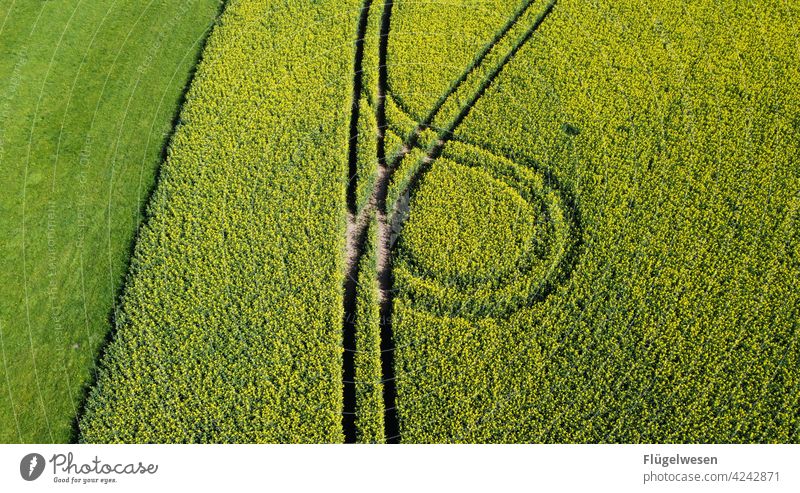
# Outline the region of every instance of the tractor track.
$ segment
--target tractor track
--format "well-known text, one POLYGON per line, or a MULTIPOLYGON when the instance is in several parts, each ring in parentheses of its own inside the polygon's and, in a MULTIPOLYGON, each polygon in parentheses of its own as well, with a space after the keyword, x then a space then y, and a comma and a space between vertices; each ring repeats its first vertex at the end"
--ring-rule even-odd
MULTIPOLYGON (((401 199, 394 204, 391 216, 393 234, 397 235, 402 228, 408 203, 408 198, 417 187, 420 179, 427 171, 431 165, 441 154, 445 144, 454 136, 454 132, 468 115, 478 101, 520 49, 526 44, 554 9, 558 0, 551 0, 525 33, 504 56, 496 66, 491 69, 481 82, 477 89, 462 107, 457 115, 447 127, 439 131, 437 140, 430 146, 422 159, 421 164, 399 195, 401 199)), ((413 141, 418 134, 417 129, 420 131, 430 125, 429 121, 418 125, 414 132, 403 144, 403 148, 398 155, 398 162, 414 145, 413 141)), ((439 108, 444 105, 446 101, 458 88, 454 85, 444 98, 440 99, 439 108)), ((467 69, 459 80, 463 82, 472 71, 479 66, 478 62, 467 69)), ((484 50, 482 61, 491 50, 503 37, 498 37, 489 49, 484 50)), ((438 110, 431 112, 430 120, 434 118, 438 110)), ((511 26, 507 25, 506 34, 513 26, 513 22, 511 26)), ((525 9, 519 13, 520 17, 525 9)))
POLYGON ((396 384, 394 374, 394 362, 392 318, 393 312, 392 293, 393 279, 391 273, 391 246, 389 242, 391 236, 386 218, 386 201, 391 175, 385 154, 385 135, 388 127, 385 108, 388 86, 388 46, 393 0, 385 0, 383 14, 381 19, 379 45, 379 70, 376 106, 376 114, 378 125, 378 144, 377 149, 378 175, 375 181, 375 200, 378 235, 376 258, 380 309, 381 363, 383 386, 384 414, 384 431, 387 443, 400 443, 392 437, 399 435, 399 426, 396 405, 396 384))
POLYGON ((346 443, 356 443, 356 395, 355 378, 356 304, 359 260, 363 253, 363 247, 366 235, 366 226, 359 223, 369 224, 361 216, 356 217, 356 201, 358 122, 361 109, 360 105, 363 82, 363 65, 364 43, 372 0, 363 0, 359 17, 353 65, 353 87, 349 134, 348 164, 349 178, 346 196, 348 211, 346 238, 345 274, 343 300, 342 342, 344 350, 342 375, 343 393, 342 427, 346 443))
MULTIPOLYGON (((480 66, 493 49, 498 45, 518 22, 521 18, 537 0, 528 0, 522 7, 517 10, 501 29, 497 32, 492 40, 486 44, 478 55, 454 82, 446 92, 442 94, 422 121, 420 121, 405 140, 399 153, 395 157, 395 163, 399 163, 411 149, 415 146, 422 131, 426 129, 430 128, 436 116, 452 95, 456 93, 476 68, 480 66)), ((404 112, 410 116, 409 111, 404 112)))
POLYGON ((384 428, 386 443, 400 443, 400 434, 396 403, 396 392, 392 322, 393 314, 391 256, 394 240, 402 227, 403 209, 408 207, 409 197, 418 185, 420 179, 441 154, 445 145, 453 136, 454 132, 507 64, 535 33, 554 8, 557 0, 551 0, 533 24, 487 74, 447 128, 440 131, 437 139, 427 150, 419 167, 394 204, 387 204, 388 188, 397 165, 417 143, 420 132, 429 127, 439 111, 519 21, 536 0, 529 0, 516 12, 439 99, 427 115, 404 140, 402 148, 391 163, 387 162, 385 151, 385 137, 388 126, 386 115, 386 99, 389 93, 387 59, 393 0, 384 0, 380 26, 378 53, 378 84, 375 102, 375 113, 377 121, 377 167, 373 189, 366 205, 359 212, 356 205, 358 119, 362 86, 362 67, 366 29, 372 0, 364 0, 359 21, 354 64, 353 103, 351 112, 348 162, 350 178, 347 189, 347 222, 344 289, 343 343, 344 349, 343 372, 343 405, 342 422, 346 443, 356 443, 355 367, 356 311, 359 262, 365 254, 366 235, 371 221, 376 220, 377 236, 376 258, 380 311, 380 345, 384 408, 384 428))

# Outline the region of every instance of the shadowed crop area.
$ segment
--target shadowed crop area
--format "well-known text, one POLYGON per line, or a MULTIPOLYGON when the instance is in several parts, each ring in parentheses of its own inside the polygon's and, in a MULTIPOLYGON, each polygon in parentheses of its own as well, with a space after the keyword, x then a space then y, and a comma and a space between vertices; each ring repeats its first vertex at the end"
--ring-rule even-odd
POLYGON ((800 5, 787 1, 650 0, 248 0, 133 3, 0 0, 0 127, 2 268, 0 272, 1 440, 160 443, 324 442, 403 443, 798 443, 800 430, 800 5))

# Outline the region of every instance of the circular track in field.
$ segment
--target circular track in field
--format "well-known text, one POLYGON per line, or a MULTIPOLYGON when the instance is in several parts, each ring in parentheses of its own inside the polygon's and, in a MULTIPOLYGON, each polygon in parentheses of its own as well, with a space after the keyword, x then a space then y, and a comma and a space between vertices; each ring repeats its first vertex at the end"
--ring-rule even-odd
POLYGON ((420 183, 412 198, 409 216, 399 240, 395 265, 395 286, 401 295, 419 309, 442 315, 453 315, 468 317, 502 317, 544 298, 570 272, 577 236, 574 215, 562 192, 545 173, 510 161, 468 144, 451 141, 420 183))

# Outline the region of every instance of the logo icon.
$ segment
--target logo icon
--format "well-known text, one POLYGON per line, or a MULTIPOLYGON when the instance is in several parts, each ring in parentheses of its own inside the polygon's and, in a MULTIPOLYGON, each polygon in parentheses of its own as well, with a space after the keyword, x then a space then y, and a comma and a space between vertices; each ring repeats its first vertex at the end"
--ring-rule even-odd
POLYGON ((37 453, 30 453, 23 457, 20 463, 20 473, 23 479, 27 481, 33 481, 39 478, 45 467, 45 460, 43 456, 37 453))

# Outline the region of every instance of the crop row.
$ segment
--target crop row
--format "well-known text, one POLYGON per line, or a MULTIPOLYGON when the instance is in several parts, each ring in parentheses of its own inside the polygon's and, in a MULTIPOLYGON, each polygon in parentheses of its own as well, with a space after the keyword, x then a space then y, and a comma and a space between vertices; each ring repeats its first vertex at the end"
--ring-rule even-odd
POLYGON ((372 194, 376 176, 378 163, 377 155, 378 133, 378 126, 374 110, 370 105, 367 98, 362 95, 358 117, 356 145, 357 145, 356 164, 355 186, 356 212, 360 211, 369 201, 372 194))
POLYGON ((356 328, 355 363, 356 415, 355 423, 357 442, 362 443, 382 443, 384 439, 384 410, 382 372, 380 295, 377 279, 377 225, 373 219, 368 228, 363 248, 364 254, 359 265, 357 292, 356 328))

